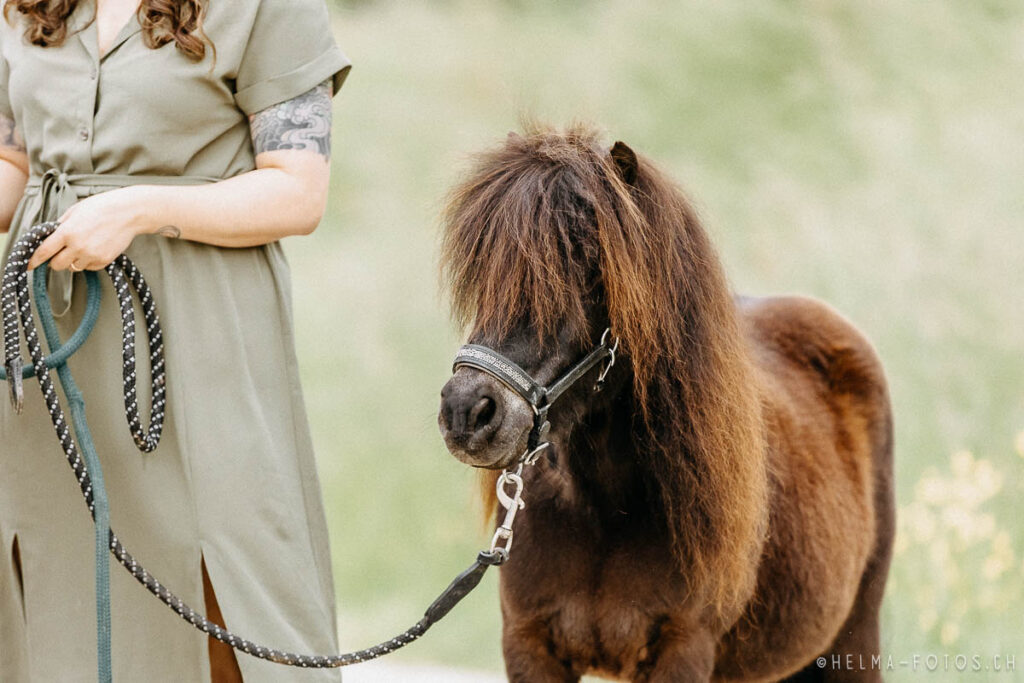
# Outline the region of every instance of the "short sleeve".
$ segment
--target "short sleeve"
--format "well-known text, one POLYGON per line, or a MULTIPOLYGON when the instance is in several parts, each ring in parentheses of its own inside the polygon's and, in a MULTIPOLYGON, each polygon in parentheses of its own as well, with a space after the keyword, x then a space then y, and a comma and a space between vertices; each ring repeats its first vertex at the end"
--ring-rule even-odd
POLYGON ((248 115, 303 94, 329 78, 333 80, 333 92, 337 94, 352 65, 336 43, 332 33, 330 20, 324 0, 260 0, 252 28, 239 65, 236 80, 235 100, 238 107, 248 115))

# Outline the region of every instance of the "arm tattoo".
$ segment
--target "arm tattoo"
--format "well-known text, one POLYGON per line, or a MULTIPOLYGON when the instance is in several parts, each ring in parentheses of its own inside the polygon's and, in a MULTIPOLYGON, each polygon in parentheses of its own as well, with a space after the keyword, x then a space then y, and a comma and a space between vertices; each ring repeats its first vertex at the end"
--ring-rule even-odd
POLYGON ((20 152, 26 152, 25 144, 20 132, 16 127, 15 121, 6 115, 0 114, 0 146, 20 152))
POLYGON ((255 113, 249 117, 252 141, 255 154, 270 151, 291 149, 316 151, 326 159, 330 158, 331 114, 331 102, 332 88, 331 81, 327 80, 303 94, 255 113))
POLYGON ((156 234, 162 236, 169 238, 180 238, 181 232, 179 228, 175 226, 171 225, 166 225, 157 230, 156 234))

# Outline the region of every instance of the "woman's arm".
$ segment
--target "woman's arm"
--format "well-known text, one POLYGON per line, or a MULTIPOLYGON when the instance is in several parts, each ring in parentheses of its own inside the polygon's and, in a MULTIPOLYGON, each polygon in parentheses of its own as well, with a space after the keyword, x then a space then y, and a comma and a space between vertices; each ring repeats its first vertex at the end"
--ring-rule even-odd
POLYGON ((14 119, 0 113, 0 233, 6 233, 10 228, 10 223, 18 203, 23 193, 28 177, 28 158, 20 132, 16 129, 14 119))
POLYGON ((53 269, 102 269, 127 248, 136 234, 161 234, 226 247, 244 247, 265 244, 290 235, 311 233, 319 223, 325 207, 329 180, 331 112, 331 84, 329 80, 293 99, 273 106, 249 117, 257 169, 232 178, 207 185, 183 186, 140 185, 117 189, 86 198, 69 209, 60 220, 61 226, 42 244, 28 265, 32 269, 50 258, 53 269))
POLYGON ((164 232, 187 239, 228 247, 240 247, 264 244, 289 235, 311 233, 318 225, 325 207, 329 182, 331 119, 331 84, 328 80, 304 94, 249 116, 257 170, 210 185, 187 188, 185 193, 175 187, 148 187, 153 203, 149 232, 164 232))

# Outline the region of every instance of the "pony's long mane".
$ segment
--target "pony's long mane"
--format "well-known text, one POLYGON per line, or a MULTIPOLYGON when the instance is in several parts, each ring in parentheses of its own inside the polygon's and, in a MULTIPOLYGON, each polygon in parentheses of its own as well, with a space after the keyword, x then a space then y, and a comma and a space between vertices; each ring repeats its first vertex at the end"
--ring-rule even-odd
POLYGON ((765 460, 758 390, 740 331, 732 298, 717 256, 691 204, 669 178, 645 158, 639 157, 635 181, 627 184, 594 129, 578 124, 563 132, 533 125, 523 136, 511 134, 503 144, 480 155, 467 179, 453 191, 446 212, 442 265, 457 320, 498 337, 526 319, 543 341, 567 323, 584 336, 596 333, 586 315, 586 302, 596 284, 602 288, 612 329, 619 338, 634 375, 633 390, 642 415, 636 426, 637 447, 652 482, 686 578, 718 608, 734 605, 735 597, 750 587, 767 517, 765 460))

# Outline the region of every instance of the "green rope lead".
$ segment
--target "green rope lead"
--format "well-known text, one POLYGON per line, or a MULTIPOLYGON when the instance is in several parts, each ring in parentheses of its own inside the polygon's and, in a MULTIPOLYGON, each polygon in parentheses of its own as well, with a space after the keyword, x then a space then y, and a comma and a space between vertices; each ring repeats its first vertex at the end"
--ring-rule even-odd
MULTIPOLYGON (((100 463, 86 418, 84 397, 74 380, 66 360, 84 341, 95 324, 99 313, 100 288, 89 283, 86 315, 78 330, 66 346, 62 344, 46 288, 47 265, 43 264, 33 274, 33 292, 40 320, 51 355, 47 360, 47 367, 56 368, 59 380, 70 407, 72 426, 92 481, 94 509, 95 551, 95 566, 98 682, 112 683, 111 620, 109 573, 109 542, 110 528, 109 505, 100 463), (51 359, 56 359, 57 363, 51 364, 51 359), (78 345, 72 348, 73 341, 78 345)), ((98 277, 91 271, 86 275, 92 275, 98 285, 98 277)))
MULTIPOLYGON (((87 287, 87 298, 85 314, 77 330, 62 346, 45 358, 45 364, 47 368, 54 369, 65 362, 75 353, 79 350, 91 333, 98 319, 101 296, 100 280, 97 271, 85 271, 85 275, 87 287)), ((29 379, 35 375, 35 366, 31 363, 23 367, 22 374, 23 379, 29 379)), ((7 380, 6 370, 0 365, 0 383, 7 380)), ((45 270, 43 270, 45 283, 45 270)), ((45 264, 40 268, 46 268, 45 264)))

